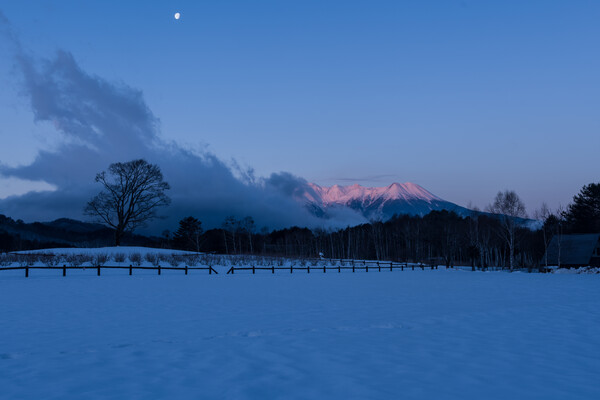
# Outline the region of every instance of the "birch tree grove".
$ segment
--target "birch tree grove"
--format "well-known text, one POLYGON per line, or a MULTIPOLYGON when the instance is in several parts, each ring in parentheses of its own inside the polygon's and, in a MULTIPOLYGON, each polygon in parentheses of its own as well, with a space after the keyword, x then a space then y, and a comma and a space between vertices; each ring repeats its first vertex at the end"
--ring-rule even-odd
POLYGON ((527 216, 524 204, 516 193, 512 191, 507 190, 503 192, 498 192, 494 201, 489 208, 489 211, 497 215, 501 223, 501 227, 499 233, 506 243, 509 250, 509 267, 512 271, 514 267, 514 260, 517 230, 518 218, 526 218, 527 216))

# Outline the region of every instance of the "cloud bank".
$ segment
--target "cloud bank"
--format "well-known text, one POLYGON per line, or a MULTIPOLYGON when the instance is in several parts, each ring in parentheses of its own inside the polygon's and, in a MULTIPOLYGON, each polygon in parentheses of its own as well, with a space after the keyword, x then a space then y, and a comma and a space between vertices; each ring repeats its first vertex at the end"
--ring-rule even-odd
POLYGON ((278 228, 295 225, 312 227, 323 226, 342 226, 363 222, 363 217, 354 212, 344 212, 325 220, 315 217, 297 199, 306 191, 312 190, 305 180, 288 173, 274 173, 269 178, 254 179, 251 171, 234 171, 216 156, 208 151, 193 151, 162 139, 160 133, 160 122, 147 105, 141 91, 121 82, 111 82, 99 76, 89 74, 80 67, 71 53, 61 50, 51 59, 40 60, 25 52, 6 20, 0 12, 0 21, 4 38, 12 43, 14 60, 22 78, 23 93, 29 101, 35 122, 50 122, 65 139, 56 149, 40 152, 30 165, 16 167, 0 166, 1 176, 34 181, 43 181, 58 188, 54 191, 33 192, 0 200, 0 213, 27 220, 50 220, 62 217, 82 219, 85 203, 101 189, 94 181, 95 174, 106 169, 110 163, 142 158, 160 166, 166 181, 170 183, 171 206, 160 211, 166 218, 152 222, 148 227, 154 234, 163 229, 174 229, 179 219, 191 215, 201 219, 206 227, 218 227, 227 215, 239 217, 253 216, 259 226, 278 228))

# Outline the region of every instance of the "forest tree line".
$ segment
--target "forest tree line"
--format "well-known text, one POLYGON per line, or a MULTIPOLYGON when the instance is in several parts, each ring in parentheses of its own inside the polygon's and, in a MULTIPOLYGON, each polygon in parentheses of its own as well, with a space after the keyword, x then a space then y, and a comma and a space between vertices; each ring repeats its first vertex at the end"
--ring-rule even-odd
MULTIPOLYGON (((235 224, 235 218, 228 217, 229 223, 234 222, 233 229, 224 227, 190 235, 184 230, 179 230, 165 244, 179 249, 234 254, 255 254, 302 258, 316 258, 322 256, 327 258, 362 259, 443 264, 448 266, 465 265, 481 268, 507 265, 508 249, 498 232, 502 229, 499 219, 484 214, 463 218, 453 212, 443 211, 434 211, 424 216, 399 215, 385 222, 377 221, 337 230, 313 229, 294 227, 268 232, 254 232, 245 224, 235 224)), ((527 228, 518 228, 518 246, 515 252, 519 265, 534 266, 539 262, 544 251, 544 245, 539 231, 533 231, 527 228)))
POLYGON ((462 217, 453 212, 443 211, 433 211, 424 216, 397 215, 386 221, 376 221, 342 229, 313 229, 294 227, 269 232, 265 228, 258 232, 252 217, 237 219, 232 216, 228 217, 220 228, 203 232, 200 221, 193 217, 183 219, 174 235, 165 235, 165 245, 187 250, 237 254, 255 254, 305 258, 325 257, 330 258, 365 259, 447 265, 469 265, 474 268, 483 269, 491 267, 512 268, 511 253, 514 259, 514 266, 532 268, 544 265, 544 255, 552 237, 569 233, 600 233, 600 184, 585 185, 567 209, 559 209, 553 212, 544 205, 534 213, 535 221, 525 219, 524 207, 515 193, 510 191, 500 192, 493 203, 483 213, 477 210, 470 216, 462 217))
MULTIPOLYGON (((567 210, 550 211, 544 205, 536 214, 536 219, 544 224, 538 228, 527 225, 525 206, 515 191, 499 192, 484 214, 476 210, 464 219, 448 211, 434 211, 424 216, 395 216, 387 221, 376 221, 344 229, 322 229, 292 228, 270 232, 265 229, 258 232, 253 218, 249 216, 240 219, 233 216, 227 217, 220 228, 203 233, 200 221, 192 216, 182 219, 174 236, 165 235, 165 245, 199 251, 215 251, 229 254, 256 253, 294 257, 315 257, 369 259, 444 264, 448 266, 469 263, 473 268, 506 267, 513 270, 516 266, 529 267, 539 265, 551 238, 566 231, 600 231, 600 192, 600 184, 591 184, 583 187, 567 210)), ((116 246, 126 233, 149 220, 157 217, 156 208, 169 205, 170 199, 165 192, 170 188, 158 166, 141 159, 122 163, 111 164, 108 170, 97 174, 96 181, 104 188, 87 204, 86 213, 114 230, 116 246)))
MULTIPOLYGON (((108 232, 113 235, 115 245, 126 242, 196 251, 230 254, 253 254, 307 258, 321 257, 443 264, 449 267, 461 264, 483 269, 493 267, 507 268, 540 266, 545 262, 543 257, 552 237, 572 233, 600 233, 600 182, 584 186, 567 209, 550 210, 545 205, 536 211, 533 220, 527 218, 524 204, 514 191, 500 192, 484 212, 477 210, 465 217, 446 211, 433 211, 423 216, 396 215, 386 221, 373 221, 361 225, 339 229, 312 229, 297 227, 271 231, 265 228, 259 230, 253 218, 230 216, 225 219, 220 228, 203 231, 201 221, 193 216, 183 218, 174 234, 166 232, 160 237, 149 238, 132 234, 136 228, 157 217, 156 208, 168 206, 171 200, 165 193, 171 187, 164 180, 159 167, 142 159, 111 164, 107 170, 96 175, 96 182, 101 184, 102 190, 88 202, 84 212, 103 225, 91 228, 87 226, 68 231, 52 224, 27 224, 5 217, 0 220, 0 251, 9 251, 48 247, 58 242, 79 245, 101 239, 108 232), (83 243, 80 238, 89 236, 83 243)), ((70 220, 68 226, 82 223, 70 220)))

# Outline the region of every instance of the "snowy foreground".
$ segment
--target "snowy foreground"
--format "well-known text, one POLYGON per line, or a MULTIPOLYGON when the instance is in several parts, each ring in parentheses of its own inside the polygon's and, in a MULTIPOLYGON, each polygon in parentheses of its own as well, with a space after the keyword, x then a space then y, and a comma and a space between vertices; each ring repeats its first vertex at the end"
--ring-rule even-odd
POLYGON ((154 248, 130 246, 124 246, 118 247, 112 246, 114 247, 89 248, 81 249, 83 248, 57 248, 51 249, 33 250, 13 252, 13 254, 53 254, 57 255, 64 254, 88 254, 92 255, 99 254, 105 254, 109 256, 113 256, 116 254, 123 254, 127 256, 137 253, 141 254, 142 256, 148 253, 157 254, 194 254, 194 253, 186 251, 167 249, 154 248))
POLYGON ((540 274, 430 270, 343 273, 245 273, 210 275, 198 271, 186 276, 180 271, 165 271, 162 276, 142 271, 129 277, 125 271, 110 271, 97 278, 91 270, 73 272, 63 278, 59 271, 36 271, 25 279, 21 271, 4 271, 0 276, 0 399, 600 399, 600 275, 540 274))

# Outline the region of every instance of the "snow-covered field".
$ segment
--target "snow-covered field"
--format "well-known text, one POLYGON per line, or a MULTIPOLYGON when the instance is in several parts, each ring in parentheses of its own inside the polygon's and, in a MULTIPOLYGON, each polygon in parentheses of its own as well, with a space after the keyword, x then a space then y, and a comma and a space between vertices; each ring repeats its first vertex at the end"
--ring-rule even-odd
POLYGON ((64 278, 59 271, 37 270, 25 279, 21 271, 3 271, 0 275, 0 399, 600 399, 600 275, 447 271, 442 269, 388 272, 268 273, 224 275, 197 273, 186 276, 179 271, 165 271, 161 277, 152 272, 129 275, 124 271, 110 271, 97 278, 92 270, 74 271, 64 278))
POLYGON ((127 256, 136 253, 143 255, 148 253, 159 254, 164 254, 168 255, 173 254, 194 254, 194 253, 186 251, 166 249, 142 247, 128 246, 114 246, 112 247, 90 248, 80 249, 82 248, 58 248, 38 250, 33 250, 14 252, 14 254, 54 254, 58 255, 67 254, 65 255, 74 254, 88 254, 92 255, 99 254, 105 254, 113 257, 116 254, 123 254, 127 256))

